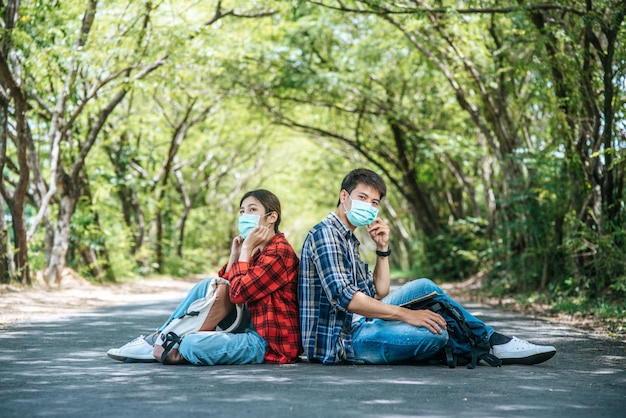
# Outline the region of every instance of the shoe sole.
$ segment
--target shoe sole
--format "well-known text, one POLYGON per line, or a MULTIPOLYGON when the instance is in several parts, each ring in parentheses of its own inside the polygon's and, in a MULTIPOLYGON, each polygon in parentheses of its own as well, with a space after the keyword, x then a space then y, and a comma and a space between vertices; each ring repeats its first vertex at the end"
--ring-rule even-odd
POLYGON ((147 363, 156 362, 156 359, 154 358, 140 359, 123 356, 107 353, 108 357, 115 360, 127 363, 147 363))
POLYGON ((542 353, 526 357, 520 358, 505 358, 501 359, 503 365, 513 365, 517 364, 522 365, 533 365, 541 363, 546 361, 552 358, 556 353, 556 351, 549 351, 551 352, 542 353))

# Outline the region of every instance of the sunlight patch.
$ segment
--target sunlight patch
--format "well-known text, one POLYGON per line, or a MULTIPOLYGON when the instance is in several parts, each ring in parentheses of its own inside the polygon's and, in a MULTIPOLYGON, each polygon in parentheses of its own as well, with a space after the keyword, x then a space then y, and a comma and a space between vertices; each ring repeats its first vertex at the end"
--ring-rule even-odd
POLYGON ((381 405, 400 404, 405 402, 402 400, 392 400, 380 399, 376 399, 378 400, 365 401, 361 403, 366 404, 372 404, 381 405))

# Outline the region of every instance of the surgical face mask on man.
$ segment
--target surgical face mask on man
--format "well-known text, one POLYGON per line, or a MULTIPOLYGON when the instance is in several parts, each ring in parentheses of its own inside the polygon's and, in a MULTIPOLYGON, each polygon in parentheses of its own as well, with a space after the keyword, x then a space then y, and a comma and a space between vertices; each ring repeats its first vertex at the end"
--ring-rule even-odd
MULTIPOLYGON (((352 202, 350 211, 346 211, 346 215, 348 219, 351 224, 357 227, 365 226, 371 224, 376 218, 378 214, 378 209, 373 207, 370 203, 352 199, 348 194, 348 196, 352 202)), ((345 204, 344 205, 344 209, 346 209, 345 204)))
MULTIPOLYGON (((243 239, 246 239, 249 234, 259 223, 260 219, 260 215, 244 213, 240 215, 238 222, 238 229, 240 234, 243 239)), ((264 217, 272 213, 270 212, 264 215, 264 217)))

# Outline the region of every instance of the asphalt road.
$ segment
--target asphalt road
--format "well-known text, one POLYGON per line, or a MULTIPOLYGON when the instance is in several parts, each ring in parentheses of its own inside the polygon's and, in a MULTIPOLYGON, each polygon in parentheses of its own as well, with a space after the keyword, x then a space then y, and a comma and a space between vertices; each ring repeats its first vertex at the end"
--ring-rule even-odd
POLYGON ((265 365, 205 367, 152 364, 126 364, 109 359, 105 354, 107 349, 121 345, 142 333, 147 333, 166 319, 178 300, 168 300, 163 302, 99 309, 48 322, 18 324, 0 332, 0 417, 185 417, 206 416, 227 417, 529 417, 626 417, 626 344, 601 338, 583 331, 477 305, 466 305, 470 311, 500 331, 536 342, 554 344, 558 350, 557 356, 544 364, 532 366, 479 367, 471 371, 463 367, 449 369, 444 366, 326 366, 304 362, 285 366, 265 365))

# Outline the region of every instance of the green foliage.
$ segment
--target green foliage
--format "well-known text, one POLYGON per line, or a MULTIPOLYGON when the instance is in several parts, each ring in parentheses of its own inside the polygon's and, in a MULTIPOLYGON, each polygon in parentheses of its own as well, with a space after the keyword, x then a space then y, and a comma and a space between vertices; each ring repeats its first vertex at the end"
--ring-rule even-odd
POLYGON ((566 218, 566 230, 570 232, 564 242, 564 252, 573 255, 573 261, 570 266, 573 275, 559 285, 559 290, 567 294, 575 293, 591 299, 599 298, 603 294, 610 299, 623 300, 626 296, 626 288, 624 284, 626 275, 626 257, 624 256, 623 245, 625 234, 624 229, 615 229, 609 234, 601 234, 588 228, 583 224, 575 212, 570 212, 566 218))
POLYGON ((447 228, 445 232, 432 239, 425 238, 424 249, 424 254, 428 267, 428 276, 445 281, 460 281, 466 279, 479 272, 488 266, 484 257, 488 246, 488 242, 485 231, 486 225, 483 220, 470 218, 457 221, 447 228))
MULTIPOLYGON (((553 313, 565 313, 586 318, 596 318, 602 321, 608 328, 604 330, 611 336, 620 337, 626 333, 626 304, 623 297, 617 299, 612 297, 602 296, 595 298, 591 298, 583 296, 574 296, 550 295, 550 298, 542 297, 536 299, 543 300, 550 305, 550 311, 553 313)), ((521 294, 520 299, 524 300, 525 296, 521 294)))
MULTIPOLYGON (((77 46, 87 4, 79 1, 47 2, 22 0, 17 27, 8 34, 29 101, 29 128, 43 181, 51 183, 53 121, 72 122, 63 130, 59 162, 68 175, 84 151, 90 130, 117 92, 127 93, 108 118, 86 158, 81 174, 87 181, 72 219, 69 265, 89 276, 79 251, 89 247, 117 279, 160 272, 183 276, 214 271, 226 261, 236 226, 238 198, 248 189, 263 187, 277 192, 284 207, 282 229, 298 251, 309 228, 335 208, 340 178, 353 167, 366 166, 384 175, 389 188, 382 212, 392 230, 394 275, 428 276, 448 280, 461 280, 481 271, 491 272, 490 288, 495 294, 536 293, 555 300, 557 309, 612 311, 610 306, 626 296, 623 120, 626 97, 624 86, 624 35, 620 2, 592 2, 593 11, 585 15, 587 4, 578 0, 532 15, 536 2, 510 5, 509 13, 485 14, 492 1, 437 1, 438 14, 424 11, 427 6, 384 1, 344 1, 348 12, 304 1, 141 2, 122 0, 100 2, 86 43, 77 46), (605 49, 614 24, 616 46, 610 66, 600 62, 610 56, 585 43, 590 28, 605 49), (218 6, 235 12, 211 23, 218 6), (158 61, 158 68, 144 77, 137 77, 141 70, 158 61), (272 10, 276 13, 254 19, 236 17, 272 10), (603 134, 609 114, 617 121, 611 132, 603 134), (456 7, 483 8, 479 13, 457 13, 456 7), (613 85, 614 97, 607 98, 607 81, 613 85), (66 107, 57 118, 53 110, 64 103, 66 107), (536 27, 538 18, 546 18, 543 28, 536 27)), ((46 268, 46 232, 41 225, 29 243, 31 265, 37 270, 46 268)), ((17 179, 15 142, 8 140, 4 180, 10 189, 17 179)), ((35 217, 41 197, 35 193, 34 176, 25 210, 28 221, 35 217)), ((59 192, 51 200, 50 220, 56 227, 59 192)))
POLYGON ((517 293, 514 298, 517 304, 527 308, 531 307, 538 304, 547 306, 546 314, 564 314, 570 317, 576 318, 580 318, 581 323, 585 320, 597 321, 607 328, 603 329, 608 335, 622 339, 626 332, 626 304, 624 298, 615 299, 605 296, 601 296, 597 298, 592 298, 582 295, 577 295, 573 294, 569 295, 538 292, 517 293))

